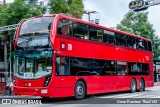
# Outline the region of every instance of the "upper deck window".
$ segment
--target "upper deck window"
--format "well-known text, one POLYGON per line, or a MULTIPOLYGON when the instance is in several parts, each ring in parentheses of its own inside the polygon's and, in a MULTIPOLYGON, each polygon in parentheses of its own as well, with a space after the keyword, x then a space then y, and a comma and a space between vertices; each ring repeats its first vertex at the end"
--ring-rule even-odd
POLYGON ((108 35, 109 37, 109 35, 114 36, 115 33, 110 31, 104 30, 103 31, 103 40, 105 43, 109 43, 108 35))
POLYGON ((91 26, 90 27, 90 39, 96 41, 102 42, 102 37, 103 33, 102 35, 102 29, 91 26))
POLYGON ((128 36, 127 39, 127 47, 136 49, 136 39, 134 37, 128 36))
POLYGON ((116 33, 116 45, 125 46, 126 46, 126 35, 120 34, 121 33, 116 33))
POLYGON ((74 37, 79 38, 85 39, 89 39, 89 29, 88 25, 81 23, 77 22, 73 22, 73 33, 74 37))
POLYGON ((55 18, 53 17, 38 17, 40 18, 36 18, 30 19, 28 20, 23 23, 20 31, 20 36, 28 34, 27 35, 29 34, 42 33, 50 33, 50 31, 53 19, 55 18))
POLYGON ((122 46, 135 49, 151 51, 151 43, 146 40, 140 39, 136 37, 131 36, 126 34, 124 34, 114 31, 112 31, 104 29, 94 26, 88 25, 90 24, 85 24, 82 22, 76 22, 65 18, 61 18, 58 23, 57 35, 58 34, 67 36, 71 36, 77 38, 86 39, 94 41, 107 43, 110 44, 122 46))
POLYGON ((58 23, 58 30, 57 34, 69 36, 73 36, 72 23, 72 21, 64 18, 61 18, 58 23))
POLYGON ((148 41, 148 50, 151 51, 152 51, 152 46, 150 41, 148 41))
POLYGON ((145 48, 144 44, 144 40, 140 39, 136 39, 137 45, 137 49, 144 50, 145 48))

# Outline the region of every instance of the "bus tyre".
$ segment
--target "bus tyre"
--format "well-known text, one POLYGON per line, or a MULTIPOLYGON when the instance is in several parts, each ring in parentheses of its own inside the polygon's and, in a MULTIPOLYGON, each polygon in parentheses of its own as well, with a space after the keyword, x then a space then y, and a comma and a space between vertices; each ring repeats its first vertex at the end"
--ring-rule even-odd
POLYGON ((141 92, 145 90, 145 86, 144 81, 143 79, 140 79, 140 83, 138 84, 140 84, 139 88, 139 92, 141 92))
POLYGON ((131 93, 134 93, 136 90, 136 80, 134 79, 132 79, 130 85, 130 89, 131 93))
POLYGON ((75 86, 75 87, 74 91, 75 99, 79 99, 77 100, 82 99, 85 97, 86 93, 85 85, 84 82, 80 81, 78 81, 75 86))

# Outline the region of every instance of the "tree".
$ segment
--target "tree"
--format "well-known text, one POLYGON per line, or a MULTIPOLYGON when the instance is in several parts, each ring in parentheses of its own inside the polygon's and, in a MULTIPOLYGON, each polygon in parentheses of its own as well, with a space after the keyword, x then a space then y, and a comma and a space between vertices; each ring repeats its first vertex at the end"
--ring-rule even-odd
MULTIPOLYGON (((9 4, 6 4, 5 9, 1 4, 0 7, 0 26, 8 25, 17 24, 23 19, 28 18, 35 16, 40 15, 45 12, 45 7, 38 5, 37 4, 36 0, 14 0, 14 2, 9 4)), ((0 33, 0 39, 4 39, 4 59, 5 71, 7 71, 7 49, 6 42, 7 44, 6 40, 10 38, 7 38, 8 37, 10 36, 10 37, 14 35, 14 31, 6 31, 2 33, 0 33)), ((10 58, 11 56, 11 52, 12 48, 9 53, 10 58)), ((12 40, 11 37, 9 41, 11 43, 12 40)), ((10 47, 12 47, 11 45, 10 47)))
POLYGON ((139 35, 143 37, 148 38, 152 41, 152 46, 154 55, 154 59, 157 60, 160 55, 159 50, 160 52, 159 46, 160 44, 156 41, 158 41, 160 40, 156 38, 155 34, 155 30, 153 29, 153 25, 149 23, 148 18, 148 12, 142 12, 138 13, 132 12, 131 11, 127 13, 120 23, 120 24, 117 25, 116 28, 122 31, 124 31, 134 34, 139 35))
POLYGON ((49 12, 53 14, 62 13, 67 14, 73 17, 80 18, 82 18, 84 8, 83 1, 81 0, 49 0, 48 7, 49 5, 49 12))
MULTIPOLYGON (((45 11, 45 7, 41 6, 36 4, 36 0, 15 0, 13 3, 7 4, 5 8, 4 9, 2 5, 0 5, 0 26, 9 25, 15 24, 19 23, 22 19, 28 18, 39 15, 43 14, 45 11)), ((15 33, 12 31, 8 31, 10 32, 6 32, 2 34, 1 35, 0 37, 6 37, 6 35, 12 35, 15 33)))

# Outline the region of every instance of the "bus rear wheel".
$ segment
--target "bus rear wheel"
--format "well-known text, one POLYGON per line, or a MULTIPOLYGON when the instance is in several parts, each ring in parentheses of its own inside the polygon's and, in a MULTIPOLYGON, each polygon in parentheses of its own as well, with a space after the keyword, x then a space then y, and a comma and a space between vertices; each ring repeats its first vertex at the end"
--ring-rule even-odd
POLYGON ((134 79, 132 79, 130 85, 130 89, 131 93, 134 93, 136 90, 136 80, 134 79))
POLYGON ((75 86, 74 93, 75 99, 79 99, 77 100, 82 99, 85 97, 86 93, 86 88, 84 82, 80 81, 78 81, 75 86))
POLYGON ((137 91, 141 92, 145 90, 145 84, 143 79, 140 79, 139 88, 139 90, 137 91))

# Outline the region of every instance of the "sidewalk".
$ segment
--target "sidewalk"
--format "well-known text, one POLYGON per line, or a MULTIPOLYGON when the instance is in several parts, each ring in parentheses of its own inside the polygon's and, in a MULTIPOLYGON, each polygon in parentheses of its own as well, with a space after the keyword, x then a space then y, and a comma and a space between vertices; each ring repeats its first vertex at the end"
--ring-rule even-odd
POLYGON ((154 86, 160 86, 160 82, 154 82, 154 86))

